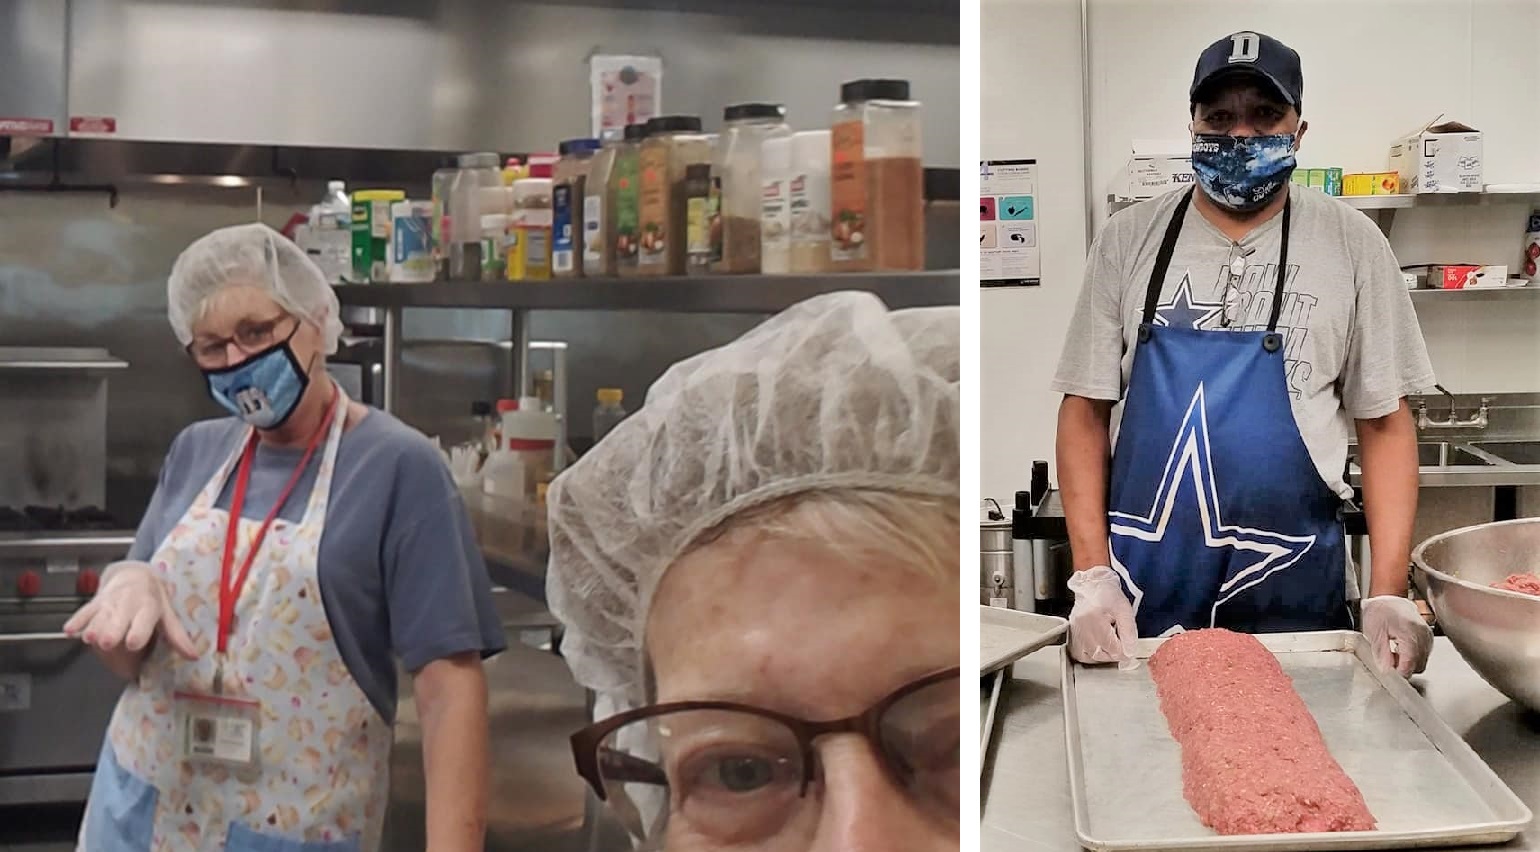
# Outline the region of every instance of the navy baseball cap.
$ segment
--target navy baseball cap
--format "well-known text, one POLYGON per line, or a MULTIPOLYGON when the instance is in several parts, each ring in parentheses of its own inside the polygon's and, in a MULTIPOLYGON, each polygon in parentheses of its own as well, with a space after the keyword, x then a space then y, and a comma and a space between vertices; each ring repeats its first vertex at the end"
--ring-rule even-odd
POLYGON ((1222 38, 1207 47, 1198 59, 1190 92, 1190 103, 1200 103, 1200 92, 1219 80, 1235 75, 1249 75, 1269 84, 1286 103, 1299 109, 1302 101, 1303 82, 1300 58, 1297 52, 1272 37, 1252 31, 1241 31, 1222 38))

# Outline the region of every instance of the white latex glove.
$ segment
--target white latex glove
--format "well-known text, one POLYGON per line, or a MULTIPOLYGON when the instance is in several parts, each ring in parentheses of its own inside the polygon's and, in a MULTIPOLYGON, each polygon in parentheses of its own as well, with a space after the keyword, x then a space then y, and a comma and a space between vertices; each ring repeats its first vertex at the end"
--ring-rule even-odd
POLYGON ((1424 671, 1433 645, 1433 633, 1413 601, 1404 597, 1387 595, 1367 598, 1361 603, 1363 631, 1372 644, 1377 661, 1384 669, 1396 671, 1404 677, 1424 671))
POLYGON ((1119 576, 1109 567, 1101 566, 1072 574, 1067 586, 1076 597, 1069 618, 1069 652, 1074 659, 1084 664, 1093 664, 1117 662, 1122 667, 1134 666, 1133 653, 1138 636, 1133 607, 1123 591, 1119 576))
POLYGON ((197 659, 198 652, 174 611, 166 586, 156 575, 152 567, 144 563, 122 562, 109 567, 96 596, 76 612, 63 627, 64 632, 105 653, 115 653, 120 649, 136 655, 144 651, 158 633, 173 650, 188 659, 197 659))

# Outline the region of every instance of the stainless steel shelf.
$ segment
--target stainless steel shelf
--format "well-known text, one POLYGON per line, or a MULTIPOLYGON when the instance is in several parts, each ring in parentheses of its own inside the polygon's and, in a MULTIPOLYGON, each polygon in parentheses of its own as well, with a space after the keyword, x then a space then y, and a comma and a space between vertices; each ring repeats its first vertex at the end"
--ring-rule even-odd
POLYGON ((1540 286, 1527 286, 1523 287, 1489 287, 1446 290, 1442 289, 1420 289, 1409 291, 1413 302, 1439 303, 1446 302, 1489 301, 1528 299, 1540 296, 1540 286))
POLYGON ((875 292, 891 309, 959 304, 960 279, 958 270, 921 272, 768 276, 758 275, 608 279, 576 279, 541 282, 516 282, 344 285, 335 288, 342 305, 363 307, 460 309, 640 311, 695 313, 774 313, 816 295, 845 290, 875 292))

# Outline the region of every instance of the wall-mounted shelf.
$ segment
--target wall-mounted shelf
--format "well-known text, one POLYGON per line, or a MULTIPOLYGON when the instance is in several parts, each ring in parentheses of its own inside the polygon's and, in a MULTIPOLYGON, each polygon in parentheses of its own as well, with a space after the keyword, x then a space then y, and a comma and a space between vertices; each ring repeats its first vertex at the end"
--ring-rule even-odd
POLYGON ((1489 287, 1454 289, 1419 289, 1409 291, 1413 302, 1437 303, 1512 300, 1540 298, 1540 286, 1525 286, 1523 287, 1489 287))
POLYGON ((816 295, 845 290, 860 290, 875 293, 892 309, 958 304, 960 281, 958 270, 922 272, 767 276, 757 275, 607 279, 577 279, 535 282, 504 282, 346 285, 334 288, 343 306, 394 308, 625 311, 704 313, 775 313, 816 295))
POLYGON ((1483 192, 1457 193, 1440 193, 1352 196, 1338 196, 1341 201, 1364 212, 1374 220, 1382 232, 1388 236, 1397 210, 1413 207, 1482 205, 1497 202, 1512 203, 1530 197, 1540 197, 1540 184, 1502 184, 1487 186, 1483 192))

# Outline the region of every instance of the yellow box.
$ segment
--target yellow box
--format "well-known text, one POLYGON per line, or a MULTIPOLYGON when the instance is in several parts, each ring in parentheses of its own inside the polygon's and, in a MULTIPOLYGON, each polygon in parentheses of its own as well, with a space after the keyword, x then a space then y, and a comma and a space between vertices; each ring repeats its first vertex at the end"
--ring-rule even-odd
POLYGON ((1343 175, 1343 195, 1348 196, 1366 196, 1374 194, 1374 186, 1376 182, 1376 176, 1368 173, 1355 173, 1343 175))
POLYGON ((1400 193, 1400 176, 1398 172, 1384 172, 1373 175, 1375 181, 1371 195, 1394 195, 1400 193))

